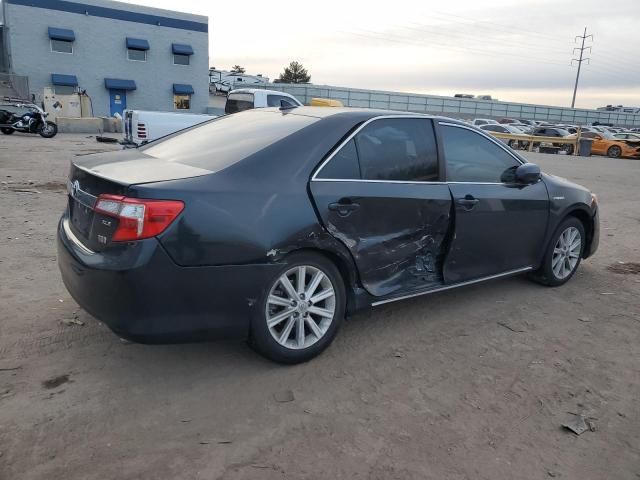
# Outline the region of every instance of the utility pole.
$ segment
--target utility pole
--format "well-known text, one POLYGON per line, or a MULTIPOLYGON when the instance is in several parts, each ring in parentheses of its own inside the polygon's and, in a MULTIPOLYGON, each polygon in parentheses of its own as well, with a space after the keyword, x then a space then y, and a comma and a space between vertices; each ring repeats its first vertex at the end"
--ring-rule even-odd
POLYGON ((571 108, 574 108, 577 90, 581 68, 582 63, 585 62, 590 63, 590 58, 583 58, 584 51, 588 49, 591 54, 591 46, 585 47, 585 43, 586 39, 590 37, 593 42, 593 34, 587 35, 587 29, 585 26, 584 32, 582 36, 576 36, 573 42, 577 42, 578 39, 581 39, 581 47, 574 48, 573 52, 574 54, 576 50, 580 50, 579 59, 572 58, 571 64, 573 65, 573 61, 577 62, 578 66, 575 84, 573 94, 571 105, 571 108))

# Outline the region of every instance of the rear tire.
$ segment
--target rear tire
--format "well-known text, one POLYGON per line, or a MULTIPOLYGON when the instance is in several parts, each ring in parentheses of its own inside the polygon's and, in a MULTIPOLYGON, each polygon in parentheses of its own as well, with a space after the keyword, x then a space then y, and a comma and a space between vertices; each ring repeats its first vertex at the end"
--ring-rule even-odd
POLYGON ((265 289, 251 323, 250 343, 255 350, 275 362, 293 364, 305 362, 320 354, 333 340, 344 318, 345 313, 346 297, 343 279, 335 264, 322 255, 308 252, 292 253, 285 260, 285 264, 276 274, 265 289))
POLYGON ((570 280, 577 270, 581 262, 585 246, 586 238, 584 226, 580 220, 574 217, 567 217, 557 228, 549 244, 540 268, 535 272, 531 276, 534 281, 547 286, 559 286, 564 284, 570 280), (576 245, 579 240, 579 245, 576 245))
POLYGON ((0 130, 3 134, 8 135, 10 135, 14 133, 16 131, 12 128, 2 127, 4 128, 0 128, 0 130))

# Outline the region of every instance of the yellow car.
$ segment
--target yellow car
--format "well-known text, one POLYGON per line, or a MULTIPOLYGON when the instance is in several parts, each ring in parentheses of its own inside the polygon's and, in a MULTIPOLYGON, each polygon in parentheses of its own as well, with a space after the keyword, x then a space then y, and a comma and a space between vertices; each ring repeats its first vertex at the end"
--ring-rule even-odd
POLYGON ((582 138, 589 138, 593 140, 592 146, 591 150, 592 154, 605 155, 611 158, 618 158, 622 157, 633 158, 640 158, 640 141, 617 139, 613 134, 606 132, 583 132, 581 135, 582 138))

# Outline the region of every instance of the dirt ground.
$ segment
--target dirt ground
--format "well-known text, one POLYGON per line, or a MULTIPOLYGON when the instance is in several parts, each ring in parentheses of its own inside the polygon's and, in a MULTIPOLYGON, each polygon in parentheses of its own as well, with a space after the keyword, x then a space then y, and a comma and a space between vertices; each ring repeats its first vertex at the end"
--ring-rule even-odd
POLYGON ((268 362, 240 342, 163 346, 147 346, 125 343, 76 306, 64 288, 56 266, 55 227, 66 201, 63 184, 71 157, 112 148, 84 135, 60 135, 52 140, 17 134, 0 138, 0 440, 0 480, 211 479, 372 479, 497 480, 558 478, 587 480, 640 479, 640 276, 637 268, 620 268, 621 263, 640 262, 640 161, 527 154, 547 171, 582 183, 598 194, 601 206, 602 236, 600 250, 565 287, 549 289, 517 277, 383 306, 349 320, 324 355, 304 365, 285 367, 268 362), (575 413, 584 414, 594 430, 576 435, 560 427, 575 413))

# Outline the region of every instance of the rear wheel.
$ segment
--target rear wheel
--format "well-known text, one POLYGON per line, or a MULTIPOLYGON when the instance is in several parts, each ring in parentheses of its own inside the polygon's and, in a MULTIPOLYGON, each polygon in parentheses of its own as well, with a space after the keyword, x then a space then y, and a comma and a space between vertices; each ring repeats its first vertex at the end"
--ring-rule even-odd
POLYGON ((8 135, 13 134, 15 130, 13 128, 3 127, 4 128, 0 128, 0 131, 4 134, 8 135))
POLYGON ((575 273, 581 261, 585 245, 585 230, 581 221, 574 217, 567 217, 557 229, 549 245, 541 266, 532 276, 534 280, 542 284, 550 286, 560 286, 567 282, 575 273))
POLYGON ((611 158, 618 158, 622 155, 622 151, 621 147, 617 145, 612 145, 607 151, 607 156, 611 158))
POLYGON ((345 311, 345 288, 340 273, 334 264, 322 255, 304 252, 290 255, 285 264, 265 290, 260 309, 252 321, 251 340, 255 349, 265 356, 277 362, 293 364, 307 361, 321 353, 332 341, 343 319, 345 311))

